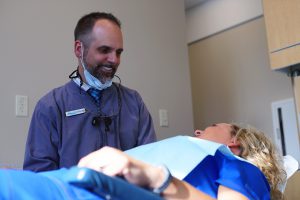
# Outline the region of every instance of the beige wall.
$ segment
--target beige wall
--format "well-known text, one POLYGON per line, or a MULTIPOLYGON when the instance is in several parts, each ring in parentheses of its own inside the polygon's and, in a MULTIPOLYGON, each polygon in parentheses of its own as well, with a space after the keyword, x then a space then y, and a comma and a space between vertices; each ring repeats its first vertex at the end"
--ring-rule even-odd
POLYGON ((67 1, 55 0, 48 1, 32 0, 21 1, 15 0, 0 0, 0 50, 1 70, 0 89, 1 93, 0 116, 0 166, 6 165, 14 167, 20 167, 23 161, 24 147, 31 115, 38 99, 53 87, 59 86, 67 81, 69 73, 76 68, 76 60, 73 54, 73 29, 80 16, 92 11, 104 11, 111 12, 121 19, 123 27, 125 52, 122 57, 122 62, 119 68, 119 73, 123 84, 140 92, 152 115, 159 138, 163 138, 182 133, 191 133, 193 128, 192 106, 187 46, 185 40, 185 25, 184 4, 182 0, 90 0, 86 1, 78 0, 67 1), (15 98, 17 94, 29 96, 29 117, 15 117, 15 98), (169 114, 169 128, 159 128, 158 112, 160 108, 167 109, 169 114))
POLYGON ((271 110, 271 102, 293 97, 293 95, 290 78, 283 74, 271 71, 269 67, 269 62, 266 37, 263 18, 260 18, 254 20, 192 44, 189 47, 192 87, 195 128, 202 128, 212 123, 219 122, 241 122, 244 124, 250 124, 264 131, 273 137, 272 119, 271 110))
POLYGON ((187 37, 187 41, 189 44, 198 40, 217 33, 229 28, 245 22, 255 18, 263 14, 262 8, 262 4, 261 0, 226 0, 216 1, 206 0, 202 0, 202 2, 194 7, 187 10, 186 15, 187 37))

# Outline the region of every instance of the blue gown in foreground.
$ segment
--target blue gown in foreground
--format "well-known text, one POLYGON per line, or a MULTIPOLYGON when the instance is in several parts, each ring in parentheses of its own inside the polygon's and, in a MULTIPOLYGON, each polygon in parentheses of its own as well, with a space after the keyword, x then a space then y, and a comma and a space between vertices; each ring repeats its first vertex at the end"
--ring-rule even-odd
POLYGON ((73 167, 69 169, 63 169, 39 173, 35 173, 30 171, 12 170, 0 170, 0 199, 3 200, 61 200, 127 200, 162 200, 159 196, 147 190, 131 184, 120 178, 116 177, 110 177, 90 169, 84 168, 73 167))

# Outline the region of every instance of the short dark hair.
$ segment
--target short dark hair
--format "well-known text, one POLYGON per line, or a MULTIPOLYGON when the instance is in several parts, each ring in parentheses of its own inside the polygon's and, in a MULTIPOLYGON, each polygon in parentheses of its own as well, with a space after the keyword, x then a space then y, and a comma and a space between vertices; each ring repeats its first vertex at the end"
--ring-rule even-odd
POLYGON ((114 23, 119 27, 121 28, 121 24, 120 20, 113 15, 114 14, 103 12, 92 12, 80 18, 79 21, 78 21, 74 31, 74 36, 75 40, 79 40, 83 42, 85 46, 89 46, 90 38, 90 33, 91 33, 95 23, 99 20, 101 19, 105 19, 110 21, 114 23))

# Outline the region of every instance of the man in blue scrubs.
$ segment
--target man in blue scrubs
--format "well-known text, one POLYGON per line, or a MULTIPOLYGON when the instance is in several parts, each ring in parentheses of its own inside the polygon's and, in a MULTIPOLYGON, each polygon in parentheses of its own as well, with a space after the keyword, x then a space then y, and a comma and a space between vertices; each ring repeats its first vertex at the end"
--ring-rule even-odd
POLYGON ((154 142, 156 139, 154 128, 151 116, 138 92, 128 88, 120 84, 120 78, 117 84, 112 81, 120 63, 121 54, 123 51, 123 42, 120 21, 113 14, 95 12, 82 17, 78 22, 74 32, 75 37, 74 48, 74 52, 78 60, 78 67, 70 76, 71 80, 63 86, 54 89, 39 100, 35 108, 30 125, 27 141, 23 168, 27 170, 38 171, 43 171, 52 170, 64 167, 69 167, 77 164, 80 158, 104 146, 111 146, 122 150, 126 150, 144 144, 154 142))

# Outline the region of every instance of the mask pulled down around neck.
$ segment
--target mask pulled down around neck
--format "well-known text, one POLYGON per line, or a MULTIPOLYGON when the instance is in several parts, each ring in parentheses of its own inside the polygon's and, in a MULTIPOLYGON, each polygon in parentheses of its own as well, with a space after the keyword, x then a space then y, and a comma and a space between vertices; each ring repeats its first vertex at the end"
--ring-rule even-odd
POLYGON ((82 46, 80 62, 84 69, 84 74, 87 84, 92 87, 96 89, 101 90, 105 89, 111 86, 112 84, 112 79, 106 80, 105 83, 103 83, 89 72, 87 69, 83 60, 83 44, 80 45, 82 46))
POLYGON ((95 77, 89 73, 85 68, 84 70, 84 74, 87 84, 92 87, 96 89, 101 90, 105 89, 111 86, 112 84, 112 79, 108 80, 104 83, 103 83, 95 77))

